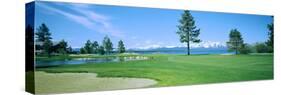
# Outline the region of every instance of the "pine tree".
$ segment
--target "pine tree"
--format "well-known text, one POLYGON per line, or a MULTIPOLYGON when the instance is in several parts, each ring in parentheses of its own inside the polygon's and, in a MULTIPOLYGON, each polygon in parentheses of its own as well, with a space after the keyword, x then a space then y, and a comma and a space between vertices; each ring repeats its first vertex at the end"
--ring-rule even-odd
POLYGON ((187 47, 187 55, 190 55, 190 44, 191 42, 196 43, 202 42, 201 41, 198 37, 200 33, 200 29, 196 29, 195 23, 194 19, 188 10, 187 10, 182 14, 182 18, 179 21, 180 25, 178 25, 178 31, 176 32, 180 37, 180 42, 182 43, 186 43, 187 47))
POLYGON ((92 44, 90 40, 86 40, 88 41, 86 42, 84 47, 85 51, 85 53, 89 54, 93 53, 93 49, 92 44))
POLYGON ((105 36, 103 40, 103 46, 105 50, 106 54, 110 54, 111 53, 113 49, 113 45, 109 37, 107 36, 105 36))
POLYGON ((93 53, 95 54, 99 53, 98 52, 99 45, 97 41, 94 41, 92 45, 93 49, 93 53))
POLYGON ((269 38, 267 42, 266 43, 270 50, 269 51, 269 52, 273 52, 274 50, 274 27, 273 22, 272 24, 268 24, 267 29, 268 27, 269 33, 268 31, 269 38))
POLYGON ((120 53, 124 53, 125 52, 125 48, 124 44, 122 40, 121 39, 118 43, 118 52, 120 53))
POLYGON ((65 40, 61 40, 58 44, 58 45, 57 49, 58 53, 65 55, 67 53, 67 49, 68 45, 66 41, 65 40))
MULTIPOLYGON (((37 30, 36 34, 35 32, 37 42, 43 43, 42 45, 43 53, 47 54, 48 56, 49 58, 52 51, 52 46, 53 44, 51 40, 52 39, 51 37, 51 33, 49 32, 49 28, 43 23, 37 30)), ((42 46, 37 46, 40 47, 42 46)))
POLYGON ((51 37, 51 33, 49 32, 49 28, 43 23, 42 25, 41 23, 41 27, 40 25, 38 29, 37 27, 37 32, 35 33, 36 35, 37 41, 40 42, 45 42, 47 40, 53 39, 51 37))
POLYGON ((243 39, 240 32, 236 29, 232 29, 230 32, 229 37, 229 41, 227 42, 227 46, 230 52, 231 51, 235 51, 235 54, 238 54, 239 53, 239 49, 243 48, 243 43, 244 45, 243 39))

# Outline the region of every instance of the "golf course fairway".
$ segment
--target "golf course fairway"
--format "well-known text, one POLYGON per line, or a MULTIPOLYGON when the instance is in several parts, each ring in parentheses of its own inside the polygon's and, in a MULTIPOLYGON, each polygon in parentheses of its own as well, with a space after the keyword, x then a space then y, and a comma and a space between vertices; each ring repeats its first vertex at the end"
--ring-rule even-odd
MULTIPOLYGON (((64 65, 56 67, 41 68, 37 68, 37 74, 45 74, 40 71, 48 73, 77 73, 78 76, 80 76, 79 73, 88 74, 97 74, 97 77, 102 78, 106 77, 115 78, 140 78, 151 79, 157 81, 157 84, 154 84, 154 87, 171 86, 185 85, 200 84, 213 83, 230 82, 241 81, 260 80, 264 80, 273 79, 273 54, 257 55, 189 55, 191 56, 183 55, 176 55, 154 54, 150 54, 148 55, 141 55, 151 58, 148 60, 124 61, 125 62, 112 62, 96 64, 94 63, 85 64, 69 65, 64 65)), ((85 89, 88 91, 96 91, 97 88, 90 86, 92 84, 95 85, 90 80, 87 85, 90 85, 88 86, 81 86, 78 88, 82 90, 85 89)), ((61 82, 70 87, 75 86, 77 84, 69 85, 75 82, 79 85, 79 81, 72 81, 63 82, 66 80, 71 80, 70 77, 65 77, 61 82)), ((43 86, 37 86, 42 88, 37 89, 45 89, 52 88, 56 89, 56 86, 48 87, 48 84, 43 86)), ((114 89, 124 89, 123 84, 116 84, 114 89)), ((105 87, 97 89, 100 90, 109 90, 105 87)), ((81 81, 88 77, 78 77, 81 81)), ((43 81, 44 79, 39 78, 35 81, 43 81)), ((130 88, 139 88, 137 87, 127 87, 130 88)), ((63 89, 66 91, 66 88, 63 89)))

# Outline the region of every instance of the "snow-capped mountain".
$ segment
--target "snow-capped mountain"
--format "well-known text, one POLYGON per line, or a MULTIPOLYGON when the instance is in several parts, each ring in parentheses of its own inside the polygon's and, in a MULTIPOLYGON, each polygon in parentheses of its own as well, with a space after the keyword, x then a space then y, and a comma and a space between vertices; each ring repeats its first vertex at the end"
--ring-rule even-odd
MULTIPOLYGON (((191 43, 190 46, 192 48, 222 48, 226 47, 226 44, 221 42, 220 42, 205 41, 198 43, 191 43)), ((170 45, 166 46, 154 44, 155 45, 148 45, 143 47, 131 48, 128 50, 148 50, 152 49, 167 48, 184 48, 186 47, 186 43, 182 44, 178 46, 174 46, 170 45)))
POLYGON ((191 48, 217 48, 226 47, 226 44, 221 42, 216 42, 208 41, 204 41, 206 42, 196 43, 191 44, 191 48))

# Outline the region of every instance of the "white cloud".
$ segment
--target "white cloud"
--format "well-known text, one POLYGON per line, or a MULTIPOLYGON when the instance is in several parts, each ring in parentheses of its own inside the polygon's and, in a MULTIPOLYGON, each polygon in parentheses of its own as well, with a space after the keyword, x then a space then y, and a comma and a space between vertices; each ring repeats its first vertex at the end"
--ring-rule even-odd
POLYGON ((37 3, 41 5, 38 6, 41 7, 55 13, 63 16, 69 19, 70 20, 75 22, 91 30, 101 33, 114 36, 119 38, 124 37, 123 33, 119 31, 120 30, 114 28, 112 24, 111 25, 110 20, 108 17, 101 14, 97 13, 92 10, 90 10, 88 5, 84 4, 78 4, 62 5, 59 6, 65 6, 70 9, 74 11, 76 13, 71 12, 71 13, 60 9, 58 8, 53 7, 43 3, 37 3))

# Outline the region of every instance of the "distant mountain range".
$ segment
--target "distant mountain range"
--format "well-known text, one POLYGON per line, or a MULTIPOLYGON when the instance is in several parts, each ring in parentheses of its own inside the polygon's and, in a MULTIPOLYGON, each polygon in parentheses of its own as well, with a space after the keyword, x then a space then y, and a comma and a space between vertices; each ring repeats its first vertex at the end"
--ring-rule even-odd
MULTIPOLYGON (((187 48, 185 47, 162 47, 160 48, 141 49, 128 49, 127 52, 130 53, 147 54, 186 54, 187 48)), ((193 54, 232 54, 232 52, 228 52, 228 48, 227 47, 223 47, 219 46, 217 47, 201 47, 191 48, 190 51, 191 49, 190 53, 193 54)))
MULTIPOLYGON (((148 51, 163 50, 184 50, 186 49, 186 45, 182 44, 182 46, 168 46, 154 45, 142 47, 132 48, 127 48, 127 51, 148 51)), ((206 41, 204 42, 197 43, 195 44, 193 43, 190 45, 191 49, 205 49, 220 48, 227 48, 225 44, 225 43, 218 42, 206 41)), ((80 51, 80 48, 73 48, 74 51, 80 51)))
MULTIPOLYGON (((190 45, 191 49, 198 48, 226 48, 226 45, 224 43, 218 42, 204 41, 206 42, 197 43, 195 44, 193 43, 190 45)), ((162 49, 166 50, 165 49, 169 50, 174 49, 182 49, 187 47, 185 45, 179 46, 164 46, 156 45, 152 45, 150 46, 135 48, 131 48, 127 50, 164 50, 162 49)))

